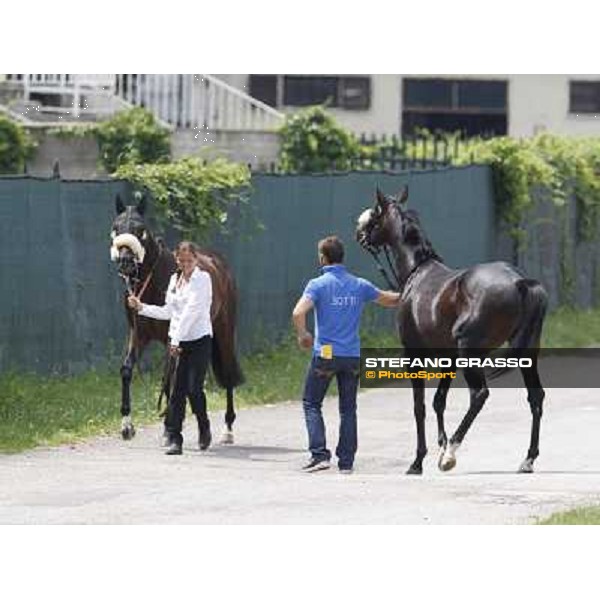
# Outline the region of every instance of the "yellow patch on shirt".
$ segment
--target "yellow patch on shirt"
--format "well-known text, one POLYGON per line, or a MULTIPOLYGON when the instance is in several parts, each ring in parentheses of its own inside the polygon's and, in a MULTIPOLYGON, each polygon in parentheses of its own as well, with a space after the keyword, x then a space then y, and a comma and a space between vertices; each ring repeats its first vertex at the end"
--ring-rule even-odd
POLYGON ((330 360, 333 359, 333 348, 331 344, 326 344, 328 345, 322 345, 320 352, 320 357, 324 359, 330 360))

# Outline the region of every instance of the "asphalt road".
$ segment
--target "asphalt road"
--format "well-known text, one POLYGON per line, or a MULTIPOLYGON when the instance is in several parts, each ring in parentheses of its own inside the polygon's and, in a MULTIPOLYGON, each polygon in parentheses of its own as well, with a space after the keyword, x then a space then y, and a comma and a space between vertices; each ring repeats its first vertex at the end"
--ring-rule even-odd
MULTIPOLYGON (((77 445, 38 449, 17 455, 0 455, 0 524, 143 523, 268 524, 497 524, 526 523, 564 508, 600 501, 600 401, 596 390, 547 389, 540 455, 533 475, 516 474, 516 469, 525 455, 529 439, 530 416, 524 390, 494 390, 459 452, 457 468, 445 474, 437 470, 435 415, 430 407, 433 389, 428 389, 428 438, 430 451, 422 478, 403 475, 414 455, 415 440, 411 395, 407 390, 367 391, 359 396, 359 449, 355 473, 347 477, 333 470, 308 475, 298 471, 305 459, 305 435, 300 402, 291 402, 238 411, 235 446, 213 446, 207 453, 196 450, 196 435, 191 421, 183 457, 165 457, 159 445, 159 427, 143 428, 132 442, 124 442, 117 436, 96 438, 77 445)), ((456 426, 468 402, 468 390, 456 389, 450 393, 447 417, 450 432, 456 426)), ((337 400, 329 398, 325 410, 331 447, 336 445, 337 400)), ((220 415, 211 415, 216 434, 222 420, 220 415)))

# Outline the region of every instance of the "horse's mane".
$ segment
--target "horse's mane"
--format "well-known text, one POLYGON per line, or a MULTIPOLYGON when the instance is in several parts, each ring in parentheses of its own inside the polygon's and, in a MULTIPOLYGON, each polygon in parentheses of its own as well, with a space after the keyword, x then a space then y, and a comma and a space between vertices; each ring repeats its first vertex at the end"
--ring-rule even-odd
POLYGON ((433 259, 443 263, 443 258, 436 252, 421 226, 420 220, 417 211, 410 209, 403 211, 397 207, 402 219, 402 240, 413 248, 417 264, 433 259))

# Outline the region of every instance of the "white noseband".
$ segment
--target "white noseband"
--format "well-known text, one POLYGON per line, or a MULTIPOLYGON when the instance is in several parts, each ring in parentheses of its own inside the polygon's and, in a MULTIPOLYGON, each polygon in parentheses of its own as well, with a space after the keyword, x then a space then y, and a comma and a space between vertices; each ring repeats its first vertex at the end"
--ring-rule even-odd
POLYGON ((371 218, 372 214, 372 209, 366 209, 359 217, 357 222, 359 227, 365 227, 369 222, 371 218))
POLYGON ((119 252, 120 248, 125 247, 129 248, 132 252, 137 263, 143 263, 145 255, 145 250, 138 238, 134 234, 124 233, 114 237, 110 250, 110 255, 113 262, 117 261, 119 257, 119 252))

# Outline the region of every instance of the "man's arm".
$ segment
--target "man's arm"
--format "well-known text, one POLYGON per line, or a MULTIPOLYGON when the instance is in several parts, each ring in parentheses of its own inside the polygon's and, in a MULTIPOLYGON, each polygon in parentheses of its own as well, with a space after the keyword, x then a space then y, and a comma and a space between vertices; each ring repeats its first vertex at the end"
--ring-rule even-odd
POLYGON ((298 301, 293 311, 292 316, 293 323, 296 331, 298 343, 300 347, 310 349, 313 344, 313 338, 306 328, 306 316, 313 307, 313 303, 311 299, 304 295, 298 300, 298 301))
POLYGON ((386 291, 380 290, 378 295, 374 302, 379 305, 386 307, 397 307, 400 302, 400 294, 396 292, 386 291))

